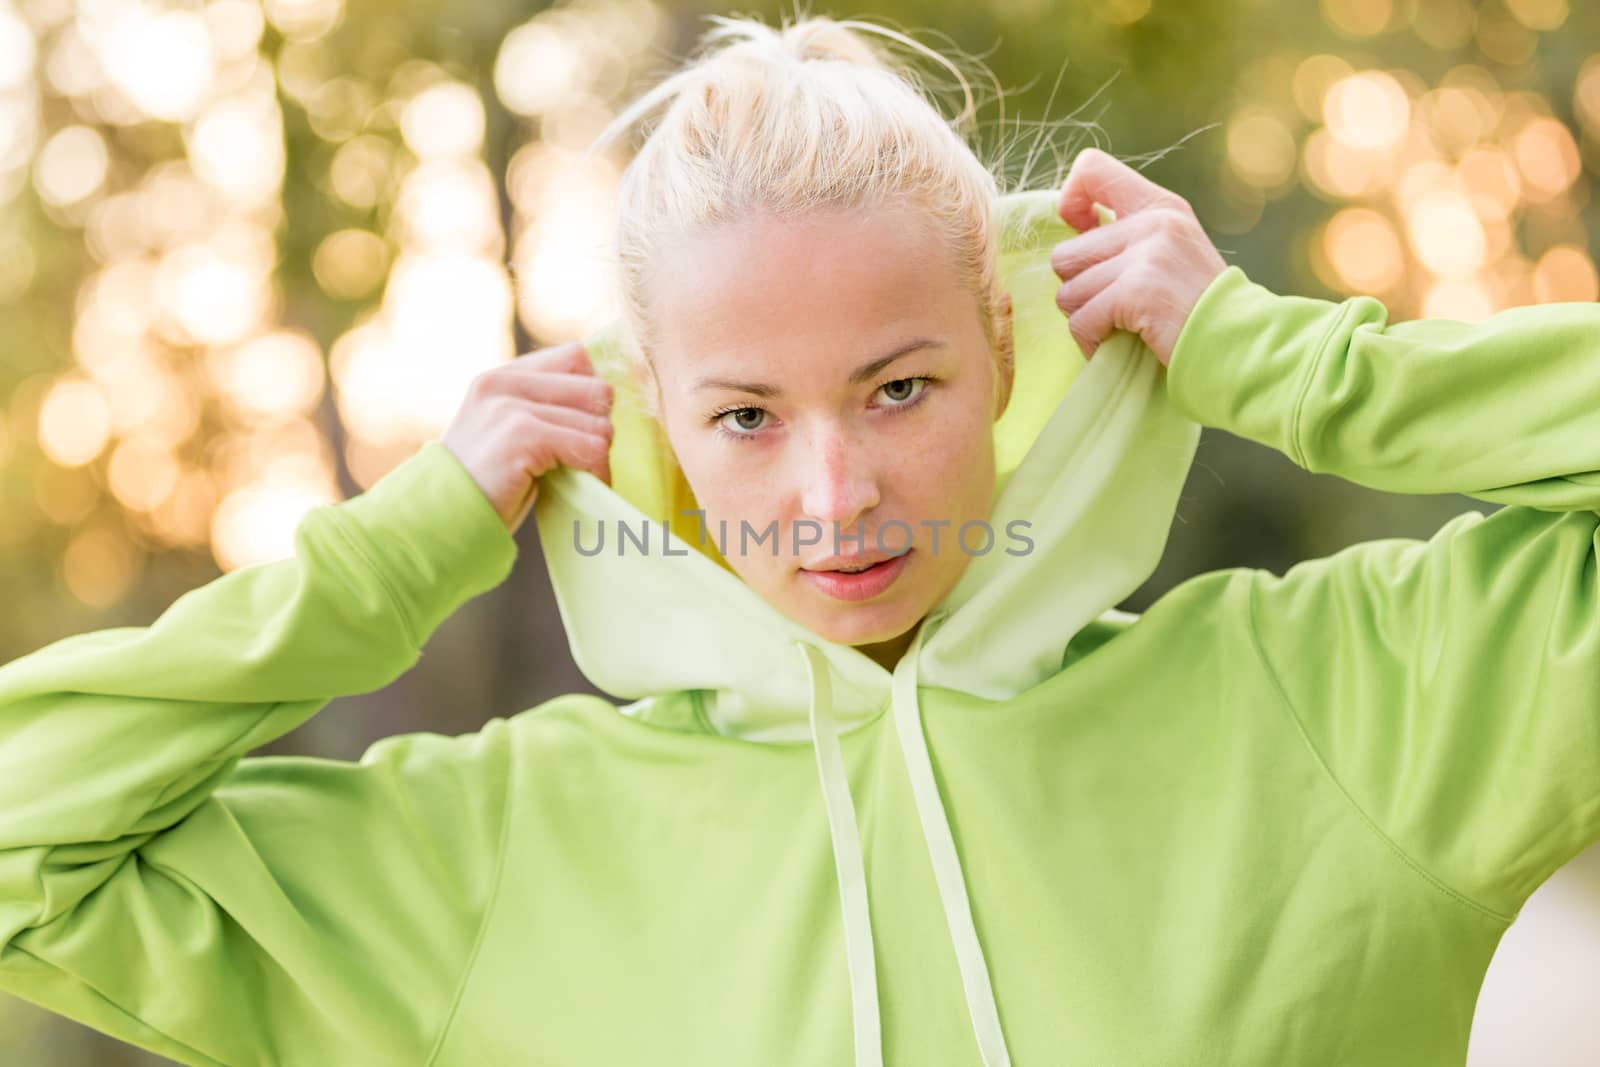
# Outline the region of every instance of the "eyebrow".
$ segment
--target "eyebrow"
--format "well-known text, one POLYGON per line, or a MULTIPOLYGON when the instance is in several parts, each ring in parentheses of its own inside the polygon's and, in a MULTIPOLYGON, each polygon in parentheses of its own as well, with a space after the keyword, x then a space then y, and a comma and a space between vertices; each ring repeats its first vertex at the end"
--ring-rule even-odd
MULTIPOLYGON (((848 380, 852 384, 858 384, 869 379, 899 358, 930 347, 945 347, 945 342, 928 338, 917 338, 904 343, 888 353, 863 364, 851 372, 848 380)), ((781 389, 770 384, 713 377, 700 377, 691 384, 691 391, 697 391, 709 388, 720 388, 749 393, 760 397, 771 398, 781 395, 781 389)))

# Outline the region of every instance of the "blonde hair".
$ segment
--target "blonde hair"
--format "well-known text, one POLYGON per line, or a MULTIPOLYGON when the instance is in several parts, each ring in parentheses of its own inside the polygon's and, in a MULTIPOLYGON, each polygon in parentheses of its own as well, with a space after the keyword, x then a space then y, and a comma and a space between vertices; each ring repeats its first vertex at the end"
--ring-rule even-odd
POLYGON ((634 370, 639 376, 641 401, 653 417, 660 418, 650 358, 657 339, 645 283, 659 250, 678 236, 762 210, 790 219, 821 209, 870 208, 887 204, 909 207, 925 217, 953 255, 961 281, 975 299, 1005 395, 1012 379, 1014 355, 1009 331, 996 330, 1007 296, 998 290, 998 247, 992 204, 1001 190, 995 176, 964 139, 959 127, 975 128, 976 105, 970 82, 957 65, 902 33, 867 21, 805 16, 776 28, 756 20, 712 15, 697 56, 618 115, 587 149, 593 155, 662 102, 671 103, 622 174, 614 249, 625 325, 632 338, 634 370), (888 45, 897 42, 933 59, 956 76, 965 106, 952 122, 943 118, 913 67, 898 60, 888 45))

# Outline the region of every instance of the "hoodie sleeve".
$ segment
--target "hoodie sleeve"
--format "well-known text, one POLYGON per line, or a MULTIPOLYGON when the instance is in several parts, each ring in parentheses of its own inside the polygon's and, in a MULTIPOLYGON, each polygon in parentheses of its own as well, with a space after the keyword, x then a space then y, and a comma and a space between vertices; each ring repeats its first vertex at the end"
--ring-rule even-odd
POLYGON ((1167 382, 1178 405, 1200 421, 1279 448, 1304 467, 1389 491, 1465 494, 1510 504, 1488 516, 1467 510, 1426 539, 1382 538, 1295 565, 1281 576, 1249 569, 1242 606, 1258 655, 1312 753, 1370 826, 1441 891, 1508 922, 1541 883, 1600 834, 1600 305, 1557 304, 1511 309, 1478 324, 1429 319, 1386 326, 1382 304, 1365 296, 1338 303, 1272 295, 1231 267, 1201 298, 1174 351, 1167 382))
POLYGON ((505 819, 509 753, 504 719, 473 735, 407 734, 380 739, 355 763, 310 757, 240 757, 303 723, 335 697, 378 690, 412 667, 433 630, 465 601, 501 583, 515 560, 516 544, 471 476, 434 440, 357 498, 309 510, 295 530, 293 556, 236 570, 178 598, 150 625, 73 635, 0 667, 0 989, 180 1063, 214 1065, 423 1064, 445 1021, 493 888, 505 819))
POLYGON ((1268 445, 1311 472, 1327 473, 1380 490, 1413 494, 1461 493, 1491 502, 1553 510, 1600 509, 1600 304, 1572 302, 1510 308, 1477 324, 1432 318, 1389 324, 1387 310, 1379 300, 1362 295, 1339 302, 1274 294, 1231 265, 1205 290, 1181 331, 1168 366, 1167 384, 1174 403, 1195 421, 1268 445))

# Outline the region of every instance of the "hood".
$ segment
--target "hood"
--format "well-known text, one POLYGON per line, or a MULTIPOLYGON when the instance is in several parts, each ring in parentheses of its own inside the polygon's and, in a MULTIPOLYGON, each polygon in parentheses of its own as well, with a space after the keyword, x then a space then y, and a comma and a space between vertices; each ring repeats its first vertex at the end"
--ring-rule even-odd
POLYGON ((810 740, 818 760, 819 796, 833 839, 851 983, 857 1066, 881 1064, 873 947, 857 828, 837 736, 889 710, 893 715, 984 1062, 990 1067, 1010 1063, 957 857, 921 730, 918 687, 943 687, 1002 702, 1054 676, 1073 635, 1138 589, 1159 562, 1201 430, 1167 399, 1165 368, 1136 335, 1118 330, 1085 362, 1054 299, 1060 284, 1048 260, 1053 246, 1077 233, 1056 214, 1057 190, 1006 193, 995 201, 1001 283, 1012 295, 1016 369, 1009 407, 995 424, 996 484, 991 552, 972 556, 958 584, 924 618, 909 649, 891 672, 853 647, 830 641, 777 611, 737 577, 689 513, 699 507, 659 426, 644 414, 626 367, 628 335, 620 319, 584 339, 591 362, 614 387, 610 486, 588 472, 562 466, 543 475, 533 514, 575 663, 599 690, 633 703, 622 711, 648 720, 654 696, 700 689, 711 728, 752 742, 810 740), (1017 520, 1033 545, 1023 554, 1005 531, 1017 520))

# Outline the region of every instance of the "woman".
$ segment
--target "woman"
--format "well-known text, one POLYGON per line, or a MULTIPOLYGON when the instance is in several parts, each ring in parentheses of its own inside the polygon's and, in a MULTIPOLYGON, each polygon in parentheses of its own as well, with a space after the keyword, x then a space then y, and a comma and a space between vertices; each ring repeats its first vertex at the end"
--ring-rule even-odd
POLYGON ((720 48, 649 99, 672 104, 627 174, 621 203, 627 319, 580 345, 548 348, 479 377, 448 431, 359 497, 306 515, 291 558, 234 572, 180 598, 152 625, 70 637, 0 668, 0 987, 181 1062, 201 1064, 1349 1064, 1461 1062, 1480 980, 1499 939, 1529 893, 1600 833, 1599 314, 1587 304, 1514 309, 1476 326, 1440 321, 1387 325, 1381 303, 1277 297, 1222 263, 1183 202, 1100 152, 1081 154, 1062 190, 1001 195, 968 149, 866 42, 870 25, 811 18, 782 30, 723 20, 720 48), (613 702, 574 693, 455 738, 425 732, 381 740, 358 762, 245 755, 344 695, 379 689, 411 666, 445 617, 507 576, 525 515, 534 514, 576 661, 613 702), (1213 571, 1180 584, 1140 617, 1115 610, 1157 563, 1202 423, 1273 444, 1304 466, 1388 490, 1467 493, 1514 506, 1456 517, 1428 541, 1372 541, 1288 571, 1213 571))

